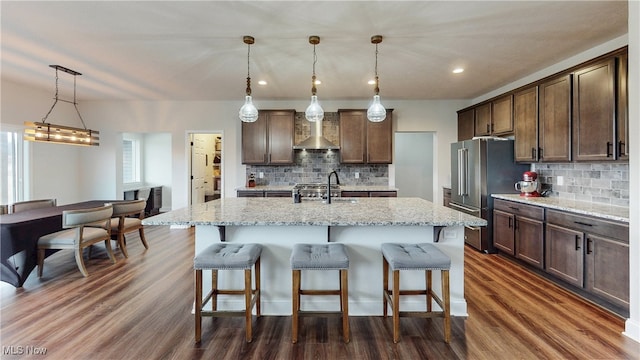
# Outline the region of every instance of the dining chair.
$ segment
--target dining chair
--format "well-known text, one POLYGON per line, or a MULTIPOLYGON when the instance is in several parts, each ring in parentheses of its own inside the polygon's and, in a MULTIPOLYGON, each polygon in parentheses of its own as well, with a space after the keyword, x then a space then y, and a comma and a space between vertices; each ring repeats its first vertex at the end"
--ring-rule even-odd
POLYGON ((111 220, 111 235, 116 237, 119 246, 124 256, 128 258, 128 253, 126 247, 126 243, 125 234, 138 230, 139 234, 142 243, 146 250, 149 248, 144 235, 144 227, 142 224, 142 220, 144 216, 146 205, 146 199, 138 199, 140 200, 122 201, 112 203, 113 209, 113 217, 111 220))
POLYGON ((38 239, 38 249, 37 253, 38 269, 38 277, 42 277, 45 250, 50 249, 73 249, 75 253, 75 257, 77 265, 81 273, 86 277, 88 273, 83 261, 83 249, 99 242, 104 241, 109 257, 114 264, 116 260, 111 247, 111 230, 110 222, 113 211, 112 205, 106 205, 104 206, 87 209, 62 211, 62 224, 63 230, 59 231, 43 236, 38 239))
POLYGON ((56 206, 56 199, 42 199, 38 200, 34 200, 18 202, 11 204, 11 213, 15 213, 33 209, 41 208, 52 207, 56 206))
POLYGON ((9 205, 0 205, 0 215, 8 214, 9 207, 7 206, 9 205))

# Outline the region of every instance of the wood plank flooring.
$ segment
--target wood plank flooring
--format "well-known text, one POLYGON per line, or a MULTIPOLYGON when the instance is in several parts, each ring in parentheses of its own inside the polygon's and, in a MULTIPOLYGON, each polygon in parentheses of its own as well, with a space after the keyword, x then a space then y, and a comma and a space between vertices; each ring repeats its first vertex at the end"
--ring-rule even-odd
POLYGON ((240 318, 204 318, 202 344, 193 343, 193 269, 194 233, 192 229, 172 230, 167 227, 146 227, 150 249, 145 251, 136 235, 129 236, 127 241, 130 258, 126 259, 116 249, 117 264, 113 265, 99 247, 85 264, 91 276, 83 278, 77 268, 71 251, 61 251, 46 259, 43 279, 38 279, 34 271, 21 290, 2 283, 0 301, 2 359, 489 359, 640 359, 640 345, 622 335, 624 320, 569 293, 500 256, 482 254, 468 248, 465 257, 465 288, 469 318, 453 318, 451 345, 444 344, 441 319, 401 318, 401 343, 393 344, 391 319, 379 317, 350 317, 351 343, 342 343, 340 318, 301 318, 299 343, 292 345, 290 317, 265 316, 254 320, 254 342, 247 344, 244 340, 244 320, 240 318), (36 351, 47 350, 45 355, 21 354, 36 351))

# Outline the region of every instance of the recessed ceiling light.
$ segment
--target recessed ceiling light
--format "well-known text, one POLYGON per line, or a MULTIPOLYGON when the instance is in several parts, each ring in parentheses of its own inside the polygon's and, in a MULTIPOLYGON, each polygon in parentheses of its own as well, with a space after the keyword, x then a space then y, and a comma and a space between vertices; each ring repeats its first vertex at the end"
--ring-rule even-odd
POLYGON ((267 82, 264 80, 259 80, 258 83, 260 85, 267 85, 267 82))
POLYGON ((455 68, 452 72, 456 74, 458 74, 464 72, 464 69, 462 68, 455 68))

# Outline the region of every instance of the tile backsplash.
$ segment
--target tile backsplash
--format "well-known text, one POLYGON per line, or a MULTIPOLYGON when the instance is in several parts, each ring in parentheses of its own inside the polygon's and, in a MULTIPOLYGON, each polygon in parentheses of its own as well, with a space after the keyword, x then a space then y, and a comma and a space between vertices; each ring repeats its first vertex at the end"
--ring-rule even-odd
MULTIPOLYGON (((340 164, 339 150, 295 150, 294 165, 246 165, 246 177, 253 173, 256 177, 256 185, 270 185, 274 186, 285 185, 294 185, 298 183, 323 183, 327 181, 327 175, 335 169, 339 175, 340 183, 344 185, 389 185, 388 164, 340 164), (263 178, 259 178, 259 173, 263 173, 263 178)), ((339 120, 337 112, 325 112, 325 117, 323 121, 323 136, 339 146, 339 120)), ((294 143, 298 143, 306 139, 310 134, 310 124, 304 117, 304 112, 295 112, 295 132, 294 143)))
POLYGON ((622 206, 629 206, 629 163, 539 163, 533 164, 532 169, 538 173, 543 188, 551 186, 552 190, 551 196, 563 198, 622 206), (563 185, 558 185, 558 175, 563 178, 563 185))

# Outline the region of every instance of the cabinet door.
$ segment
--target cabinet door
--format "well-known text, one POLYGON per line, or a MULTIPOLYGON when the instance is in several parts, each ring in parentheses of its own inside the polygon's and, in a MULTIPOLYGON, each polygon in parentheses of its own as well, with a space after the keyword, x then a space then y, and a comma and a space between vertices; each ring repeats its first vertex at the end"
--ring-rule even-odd
POLYGON ((273 164, 292 164, 294 161, 293 149, 294 135, 294 119, 295 113, 292 111, 272 111, 268 113, 268 146, 269 150, 268 155, 268 163, 273 164))
POLYGON ((537 87, 533 87, 514 94, 514 128, 515 132, 514 147, 514 151, 515 161, 520 162, 536 162, 538 159, 538 110, 537 87))
POLYGON ((392 164, 392 140, 393 136, 392 129, 392 113, 388 109, 386 119, 381 122, 371 122, 366 120, 367 135, 366 136, 366 162, 372 164, 392 164))
POLYGON ((267 112, 261 111, 257 120, 252 123, 242 122, 242 164, 265 164, 267 161, 267 119, 267 112))
POLYGON ((524 217, 516 217, 516 230, 515 234, 516 242, 516 257, 524 261, 541 269, 545 268, 544 267, 544 222, 524 217))
POLYGON ((341 191, 341 196, 344 197, 369 197, 369 192, 367 191, 341 191))
POLYGON ((551 274, 569 283, 579 287, 583 287, 584 281, 584 264, 583 249, 584 237, 583 233, 566 228, 551 224, 546 224, 546 242, 545 246, 546 264, 546 271, 551 274))
POLYGON ((615 95, 614 91, 615 75, 615 59, 611 59, 582 70, 576 71, 574 75, 573 137, 573 154, 575 160, 615 160, 616 156, 614 148, 616 144, 615 133, 615 95))
POLYGON ((618 84, 617 89, 618 93, 617 120, 617 149, 618 159, 624 160, 628 160, 629 133, 628 132, 629 123, 628 114, 628 59, 627 54, 622 54, 618 60, 618 84))
POLYGON ((264 197, 264 192, 262 191, 246 191, 238 190, 237 193, 237 197, 264 197))
POLYGON ((571 161, 571 75, 567 75, 562 77, 551 80, 539 85, 539 144, 538 159, 545 162, 562 161, 571 161))
POLYGON ((486 136, 491 134, 491 103, 486 103, 488 104, 481 105, 475 108, 475 136, 486 136))
POLYGON ((591 234, 587 234, 586 263, 587 274, 586 275, 586 289, 591 292, 611 302, 629 309, 629 247, 628 243, 612 239, 591 234))
POLYGON ((340 152, 340 163, 364 163, 366 146, 365 140, 366 130, 366 111, 356 110, 346 110, 342 111, 339 111, 339 118, 340 152))
POLYGON ((492 102, 491 121, 491 133, 495 135, 504 135, 513 133, 513 102, 512 94, 504 97, 497 99, 492 102))
POLYGON ((515 215, 498 210, 493 210, 493 239, 494 247, 510 255, 515 255, 515 242, 514 233, 515 215))
POLYGON ((395 191, 371 191, 369 194, 370 197, 397 197, 397 192, 395 191))
POLYGON ((475 113, 474 109, 470 109, 463 112, 458 112, 458 141, 469 140, 474 137, 474 125, 475 127, 474 119, 475 113))
POLYGON ((268 190, 264 192, 264 196, 267 197, 292 197, 292 193, 291 191, 281 190, 268 190))

